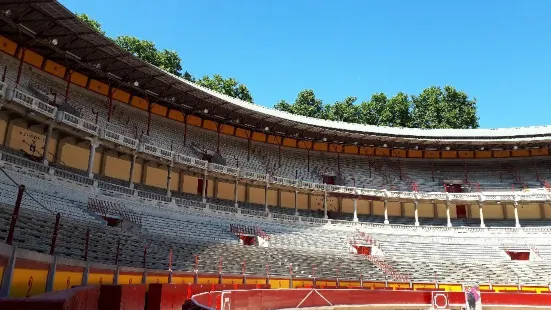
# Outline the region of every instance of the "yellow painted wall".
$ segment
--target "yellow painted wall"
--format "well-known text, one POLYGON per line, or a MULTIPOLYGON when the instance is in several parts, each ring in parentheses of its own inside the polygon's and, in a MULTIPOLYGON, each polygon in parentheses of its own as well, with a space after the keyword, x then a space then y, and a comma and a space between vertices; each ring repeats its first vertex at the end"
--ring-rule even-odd
POLYGON ((290 287, 290 283, 288 279, 274 279, 270 278, 269 282, 271 286, 272 289, 276 289, 283 288, 285 289, 290 287))
POLYGON ((146 283, 148 284, 153 283, 168 283, 168 275, 162 275, 156 276, 158 275, 152 275, 154 276, 147 275, 146 279, 146 283))
POLYGON ((223 199, 229 200, 233 201, 234 199, 235 183, 218 182, 218 198, 223 199))
MULTIPOLYGON (((523 205, 519 205, 518 209, 519 219, 540 219, 541 215, 540 214, 540 206, 537 204, 521 204, 523 205)), ((510 218, 514 218, 514 215, 513 217, 510 218)))
POLYGON ((48 270, 28 269, 23 269, 15 268, 12 281, 12 286, 10 292, 10 297, 23 297, 41 294, 45 292, 48 270))
POLYGON ((250 186, 249 189, 249 202, 252 203, 260 204, 264 204, 264 189, 250 186))
POLYGON ((197 194, 197 186, 198 178, 194 176, 186 175, 184 175, 183 188, 183 192, 187 193, 196 194, 197 194))
POLYGON ((61 271, 57 270, 55 274, 54 280, 53 291, 59 291, 68 289, 74 286, 78 286, 82 284, 82 272, 75 272, 61 271))
POLYGON ((105 174, 106 176, 123 180, 128 180, 130 176, 130 169, 131 163, 127 155, 121 158, 117 158, 114 154, 107 153, 105 160, 105 174))
MULTIPOLYGON (((299 193, 298 196, 298 209, 308 210, 308 195, 306 194, 299 193)), ((293 202, 291 202, 292 207, 294 207, 294 195, 292 192, 291 195, 293 202)))
MULTIPOLYGON (((281 206, 284 207, 290 208, 294 208, 294 192, 282 191, 281 192, 281 206)), ((300 204, 300 196, 299 199, 299 208, 301 207, 300 204)))
POLYGON ((192 276, 173 276, 172 281, 172 283, 177 284, 193 284, 194 280, 194 277, 192 276))
POLYGON ((313 284, 312 280, 302 279, 293 279, 293 288, 297 288, 312 287, 313 285, 313 284))
POLYGON ((118 284, 141 284, 142 279, 142 275, 138 274, 120 274, 118 280, 118 284))
POLYGON ((166 188, 168 172, 166 166, 161 166, 157 167, 154 163, 148 163, 145 169, 146 177, 145 184, 151 186, 162 188, 166 188))
POLYGON ((369 201, 367 200, 358 200, 358 214, 369 214, 369 201))
POLYGON ((206 276, 199 276, 198 280, 198 284, 218 284, 218 277, 206 276))
POLYGON ((418 206, 418 216, 420 217, 427 218, 431 218, 435 217, 433 204, 425 204, 419 203, 418 206))
POLYGON ((277 206, 278 199, 277 196, 278 193, 277 190, 269 189, 268 192, 268 204, 271 206, 277 206))
MULTIPOLYGON (((358 281, 340 281, 340 286, 349 287, 360 287, 360 282, 358 281)), ((364 282, 364 287, 366 286, 364 282)))
POLYGON ((108 284, 112 284, 113 282, 113 274, 101 273, 90 273, 88 276, 88 284, 91 285, 108 284))
MULTIPOLYGON (((447 217, 446 212, 446 205, 444 204, 439 204, 437 205, 438 217, 441 218, 445 218, 447 217)), ((457 218, 456 211, 456 206, 453 204, 451 204, 450 207, 450 217, 453 218, 457 218)))
POLYGON ((487 219, 503 219, 503 207, 500 205, 484 205, 483 212, 484 210, 484 218, 487 219))

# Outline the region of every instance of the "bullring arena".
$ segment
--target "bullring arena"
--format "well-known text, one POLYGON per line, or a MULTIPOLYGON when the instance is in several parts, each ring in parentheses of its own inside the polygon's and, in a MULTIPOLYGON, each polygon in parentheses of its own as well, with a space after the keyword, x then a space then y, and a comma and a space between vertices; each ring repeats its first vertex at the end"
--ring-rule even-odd
POLYGON ((0 309, 374 309, 465 309, 472 292, 476 309, 551 309, 550 179, 551 160, 549 156, 550 126, 500 129, 432 130, 381 127, 326 121, 288 114, 221 95, 171 75, 136 58, 92 30, 56 1, 0 2, 0 241, 0 309))

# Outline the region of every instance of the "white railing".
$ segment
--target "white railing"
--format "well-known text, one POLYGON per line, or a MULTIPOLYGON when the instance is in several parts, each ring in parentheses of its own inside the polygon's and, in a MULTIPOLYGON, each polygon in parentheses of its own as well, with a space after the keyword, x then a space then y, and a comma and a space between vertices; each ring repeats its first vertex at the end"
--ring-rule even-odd
POLYGON ((262 181, 266 181, 268 177, 268 175, 251 171, 246 170, 242 170, 240 174, 242 178, 244 178, 262 181))
POLYGON ((284 178, 282 177, 272 176, 270 182, 286 186, 297 187, 299 187, 300 183, 300 181, 299 180, 284 178))
POLYGON ((209 209, 223 212, 230 213, 238 213, 238 208, 227 206, 220 205, 214 204, 209 204, 209 209))
POLYGON ((100 132, 100 138, 128 147, 132 149, 137 149, 138 141, 137 139, 134 139, 115 132, 107 129, 101 129, 100 132))
POLYGON ((138 193, 138 197, 150 200, 155 200, 159 201, 170 202, 171 200, 171 198, 165 195, 157 194, 158 193, 149 192, 138 190, 137 193, 138 193))
POLYGON ((134 190, 130 188, 118 185, 111 183, 100 181, 98 181, 98 187, 103 190, 112 192, 116 192, 132 196, 134 195, 134 190))
POLYGON ((89 185, 93 185, 94 181, 94 180, 87 177, 83 175, 77 174, 67 171, 59 169, 55 169, 54 172, 54 176, 84 184, 89 185))
POLYGON ((248 209, 240 209, 240 212, 242 215, 251 216, 265 218, 267 218, 269 215, 270 214, 264 211, 260 211, 248 209))
POLYGON ((78 129, 89 133, 93 135, 97 135, 98 131, 98 126, 93 123, 71 114, 64 111, 58 111, 57 114, 56 120, 62 123, 78 129))
POLYGON ((208 165, 208 162, 206 161, 195 158, 181 154, 177 153, 175 157, 175 161, 178 163, 191 166, 197 167, 203 169, 207 169, 208 165))
POLYGON ((173 158, 173 151, 172 151, 162 148, 149 144, 145 143, 141 143, 138 149, 142 152, 158 157, 170 160, 174 159, 173 158))
POLYGON ((209 163, 208 166, 209 170, 216 172, 222 173, 234 176, 238 176, 239 172, 239 170, 238 168, 230 167, 214 163, 209 163))
POLYGON ((28 160, 22 158, 17 156, 5 153, 2 153, 1 159, 6 162, 22 167, 30 169, 44 173, 48 173, 48 167, 45 166, 40 163, 35 162, 28 160))
POLYGON ((39 100, 39 99, 33 97, 18 89, 13 89, 13 93, 10 99, 14 102, 26 107, 27 108, 37 112, 54 119, 56 115, 57 108, 39 100))
POLYGON ((272 213, 272 218, 275 219, 279 219, 283 220, 296 222, 300 220, 300 218, 299 216, 291 215, 276 213, 272 213))

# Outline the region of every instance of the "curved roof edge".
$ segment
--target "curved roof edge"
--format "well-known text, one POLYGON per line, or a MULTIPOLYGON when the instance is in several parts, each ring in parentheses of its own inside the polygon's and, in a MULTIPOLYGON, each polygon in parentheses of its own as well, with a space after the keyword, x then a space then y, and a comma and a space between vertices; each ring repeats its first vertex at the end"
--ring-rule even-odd
MULTIPOLYGON (((405 140, 432 140, 437 143, 444 139, 446 143, 454 142, 501 143, 512 143, 521 142, 530 143, 551 141, 551 126, 538 126, 507 128, 483 129, 434 129, 400 128, 368 125, 331 121, 296 115, 246 102, 217 92, 188 81, 150 64, 127 52, 117 45, 113 41, 98 33, 90 32, 91 28, 81 21, 77 19, 75 15, 56 0, 47 0, 39 3, 23 5, 27 8, 35 9, 40 8, 40 14, 50 15, 48 20, 55 20, 64 29, 72 32, 72 36, 81 38, 84 43, 95 39, 97 44, 90 47, 111 55, 107 57, 127 66, 133 67, 134 71, 140 71, 151 81, 155 80, 179 91, 193 89, 203 93, 205 97, 196 97, 216 105, 225 104, 232 106, 242 114, 246 114, 262 119, 269 119, 277 122, 279 121, 285 126, 296 126, 296 131, 300 132, 307 127, 316 128, 329 135, 347 134, 359 138, 401 138, 405 140), (83 32, 76 32, 75 28, 87 30, 83 32)), ((83 66, 95 72, 102 71, 89 64, 83 66)), ((68 55, 68 51, 64 51, 65 59, 69 58, 73 59, 75 54, 68 55)), ((109 72, 103 71, 109 80, 116 76, 109 76, 109 72)), ((45 23, 46 19, 37 22, 37 27, 45 23)), ((120 83, 129 84, 118 77, 120 83)), ((52 48, 51 44, 47 44, 48 48, 52 48)), ((21 27, 12 22, 13 26, 21 27)), ((77 57, 79 64, 81 59, 77 57)), ((7 19, 2 15, 3 20, 7 19)), ((326 139, 331 140, 330 136, 326 139)), ((31 35, 35 37, 36 33, 31 35)))
POLYGON ((421 137, 425 138, 429 137, 436 138, 446 137, 465 138, 479 137, 480 138, 501 138, 514 139, 516 135, 525 138, 539 136, 551 136, 551 126, 536 126, 486 129, 426 129, 395 127, 379 126, 350 123, 319 119, 315 118, 292 114, 287 112, 277 110, 251 103, 216 92, 179 77, 173 75, 163 70, 165 72, 180 80, 188 85, 226 102, 237 106, 242 109, 264 114, 268 116, 285 119, 299 123, 329 129, 374 135, 407 137, 412 138, 421 137))

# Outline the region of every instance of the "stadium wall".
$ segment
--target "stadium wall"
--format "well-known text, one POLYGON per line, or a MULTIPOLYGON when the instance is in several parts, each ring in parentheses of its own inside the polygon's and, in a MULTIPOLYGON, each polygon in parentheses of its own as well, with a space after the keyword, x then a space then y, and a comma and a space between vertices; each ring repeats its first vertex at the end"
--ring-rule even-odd
MULTIPOLYGON (((70 80, 72 84, 85 88, 95 93, 106 97, 111 93, 113 99, 117 102, 130 105, 147 112, 150 104, 151 106, 151 113, 156 116, 170 119, 179 122, 186 122, 190 125, 250 140, 258 142, 274 144, 288 147, 327 152, 357 155, 408 158, 422 158, 463 159, 483 159, 517 157, 544 156, 549 156, 549 148, 544 148, 525 150, 495 150, 487 151, 451 150, 447 151, 431 150, 410 150, 360 146, 315 142, 277 136, 248 130, 225 124, 219 124, 214 121, 200 118, 194 115, 185 115, 181 111, 169 108, 155 103, 151 104, 144 98, 132 95, 114 87, 110 89, 107 84, 90 78, 76 71, 66 70, 65 66, 45 58, 29 49, 25 49, 23 61, 31 67, 63 80, 70 80)), ((22 54, 18 44, 0 35, 0 51, 20 59, 22 54)))
MULTIPOLYGON (((26 118, 16 117, 5 112, 0 112, 0 144, 16 150, 21 150, 31 155, 39 155, 44 146, 46 129, 44 125, 29 122, 26 118)), ((48 161, 85 171, 87 167, 90 148, 88 142, 54 130, 51 139, 47 156, 48 161)), ((130 177, 131 156, 99 146, 96 150, 93 167, 93 173, 125 181, 130 177)), ((132 182, 165 189, 168 170, 166 165, 138 158, 132 182)), ((331 152, 357 153, 367 155, 408 157, 403 151, 393 151, 388 154, 381 150, 363 150, 357 147, 315 143, 295 142, 295 147, 331 152)), ((193 194, 197 194, 197 181, 199 176, 183 169, 175 168, 171 176, 170 190, 193 194)), ((43 64, 43 71, 59 78, 65 76, 66 71, 63 66, 43 59, 33 53, 25 53, 25 62, 35 70, 41 70, 43 64)), ((491 157, 488 151, 484 153, 461 151, 454 155, 451 150, 441 154, 436 151, 415 151, 411 157, 450 158, 482 158, 491 157)), ((238 191, 238 202, 265 203, 264 188, 240 183, 238 191)), ((542 208, 538 205, 525 204, 519 207, 519 219, 551 219, 551 206, 547 205, 542 208)), ((294 208, 294 193, 291 191, 268 189, 268 205, 294 208)), ((208 186, 207 196, 230 200, 234 200, 234 183, 216 179, 216 186, 208 186)), ((269 135, 265 137, 251 135, 245 130, 230 130, 224 125, 223 134, 251 137, 254 141, 275 144, 282 140, 285 147, 293 147, 289 140, 269 135)), ((487 204, 483 206, 486 219, 509 219, 514 218, 512 206, 491 205, 487 204)), ((446 218, 446 206, 442 204, 419 204, 419 218, 446 218)), ((323 210, 323 197, 318 195, 300 193, 298 199, 300 209, 323 210)), ((360 200, 358 204, 358 215, 384 215, 383 202, 360 200)), ((106 95, 105 85, 98 81, 87 83, 88 78, 75 72, 70 75, 74 85, 88 86, 89 90, 99 94, 106 95)), ((328 210, 353 213, 353 199, 328 197, 328 210)), ((413 217, 412 203, 388 202, 388 216, 398 216, 413 217)), ((142 109, 144 101, 137 97, 133 97, 123 91, 114 89, 113 98, 142 109)), ((546 150, 532 150, 527 153, 523 150, 493 153, 500 158, 522 156, 540 156, 549 155, 546 150)), ((182 114, 159 108, 155 108, 154 122, 158 117, 168 117, 178 121, 185 120, 182 114)), ((216 125, 212 121, 206 122, 194 116, 187 116, 188 124, 209 129, 216 125)), ((469 218, 479 218, 478 205, 470 205, 467 212, 469 218)), ((13 43, 8 42, 0 47, 5 52, 14 56, 13 43)), ((456 218, 456 205, 451 205, 450 213, 452 218, 456 218)), ((6 42, 5 38, 0 38, 0 42, 6 42)))

